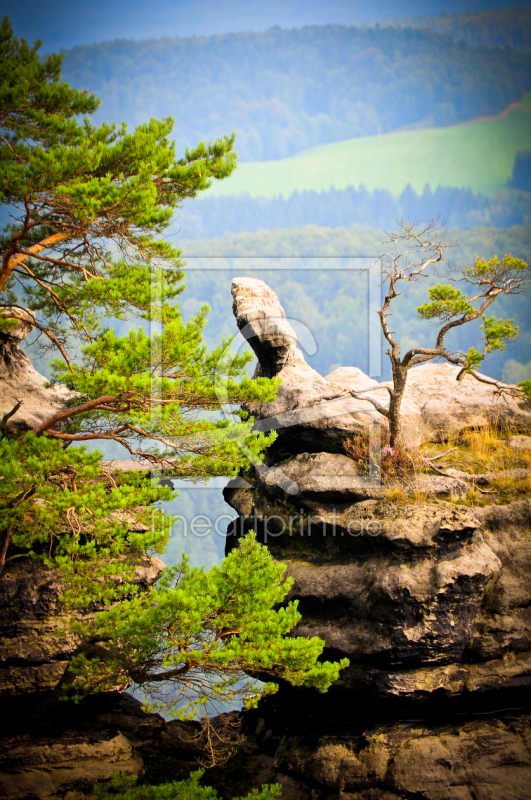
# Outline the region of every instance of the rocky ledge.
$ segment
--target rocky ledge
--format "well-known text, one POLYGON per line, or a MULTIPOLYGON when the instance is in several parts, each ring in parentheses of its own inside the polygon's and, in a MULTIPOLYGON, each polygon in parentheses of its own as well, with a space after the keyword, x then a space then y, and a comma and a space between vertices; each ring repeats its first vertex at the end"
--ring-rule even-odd
POLYGON ((6 713, 0 723, 3 734, 0 738, 0 797, 12 800, 59 800, 80 800, 90 797, 95 784, 109 779, 115 771, 140 777, 148 775, 148 781, 179 780, 198 767, 197 757, 199 752, 195 741, 198 731, 197 723, 166 722, 157 714, 149 714, 142 711, 140 702, 129 694, 115 692, 85 698, 80 704, 64 703, 56 707, 53 714, 29 724, 23 723, 28 703, 21 697, 2 700, 6 713))
MULTIPOLYGON (((287 564, 287 573, 294 581, 289 597, 298 600, 302 618, 295 633, 323 637, 330 654, 349 657, 351 665, 332 692, 362 687, 376 696, 426 697, 441 690, 450 695, 531 684, 531 500, 527 498, 507 505, 469 508, 442 501, 417 505, 398 505, 381 496, 383 488, 360 485, 344 476, 330 486, 330 475, 313 476, 306 481, 297 473, 299 492, 295 498, 257 478, 255 487, 226 488, 224 497, 240 513, 227 544, 232 547, 240 534, 253 528, 275 557, 287 564)), ((296 457, 308 467, 318 464, 322 474, 324 458, 310 454, 296 457)), ((334 462, 345 457, 329 456, 334 462)))

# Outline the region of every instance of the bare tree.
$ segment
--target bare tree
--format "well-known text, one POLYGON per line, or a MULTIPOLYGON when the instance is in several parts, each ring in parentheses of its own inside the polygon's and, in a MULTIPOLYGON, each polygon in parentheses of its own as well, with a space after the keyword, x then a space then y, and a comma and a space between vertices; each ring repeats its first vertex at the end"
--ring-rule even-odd
POLYGON ((391 446, 401 441, 401 427, 400 410, 410 368, 439 356, 461 368, 457 376, 458 382, 468 373, 478 380, 495 386, 501 390, 524 395, 518 387, 508 387, 477 372, 487 353, 494 350, 503 350, 509 340, 517 336, 518 328, 512 319, 506 320, 485 317, 485 312, 500 294, 512 295, 525 293, 530 284, 531 266, 526 262, 507 253, 501 260, 496 256, 488 260, 477 258, 472 266, 450 267, 446 261, 447 250, 455 245, 447 242, 444 226, 437 219, 421 227, 416 223, 400 221, 398 231, 391 234, 388 243, 393 243, 394 249, 383 257, 384 283, 387 287, 384 302, 379 314, 383 333, 389 345, 387 352, 391 361, 394 388, 388 388, 390 399, 388 408, 372 400, 373 404, 389 421, 391 446), (417 308, 418 316, 440 326, 433 347, 413 347, 401 358, 400 345, 389 325, 391 303, 405 292, 398 290, 401 284, 410 285, 431 275, 430 267, 440 277, 442 273, 451 283, 428 288, 429 301, 417 308), (445 343, 445 336, 453 329, 475 320, 483 317, 483 349, 480 353, 473 347, 466 353, 449 351, 445 343), (472 287, 473 296, 469 297, 453 284, 462 282, 472 287))

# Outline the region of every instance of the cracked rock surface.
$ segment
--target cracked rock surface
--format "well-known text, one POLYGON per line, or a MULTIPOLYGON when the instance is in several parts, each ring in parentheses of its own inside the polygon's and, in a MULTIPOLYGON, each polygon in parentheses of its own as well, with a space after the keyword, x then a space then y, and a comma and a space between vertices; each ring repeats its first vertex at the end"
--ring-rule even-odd
POLYGON ((45 388, 48 380, 35 369, 18 343, 28 336, 32 328, 33 312, 18 310, 23 316, 16 327, 7 332, 0 331, 0 418, 12 410, 19 401, 22 407, 7 421, 7 435, 17 437, 29 430, 37 428, 46 420, 61 409, 72 394, 65 386, 57 385, 52 388, 45 388))
POLYGON ((514 686, 531 686, 531 502, 528 498, 508 505, 474 509, 447 503, 398 506, 381 496, 382 487, 363 486, 352 461, 349 474, 340 455, 312 454, 294 457, 255 479, 255 486, 227 488, 224 496, 240 515, 227 541, 229 550, 243 532, 253 527, 275 558, 287 564, 287 573, 294 581, 289 597, 298 601, 302 616, 295 633, 324 638, 328 652, 350 658, 350 667, 342 672, 341 685, 345 691, 362 686, 374 695, 419 698, 442 692, 449 696, 514 686), (282 469, 283 475, 296 484, 299 490, 294 496, 280 486, 275 470, 282 469))
MULTIPOLYGON (((38 561, 27 557, 8 562, 0 578, 0 697, 43 692, 53 688, 66 668, 70 654, 75 650, 80 640, 69 628, 70 615, 63 610, 59 601, 64 588, 59 570, 49 569, 38 561)), ((134 581, 142 588, 153 584, 165 567, 158 557, 146 557, 138 564, 134 581)))

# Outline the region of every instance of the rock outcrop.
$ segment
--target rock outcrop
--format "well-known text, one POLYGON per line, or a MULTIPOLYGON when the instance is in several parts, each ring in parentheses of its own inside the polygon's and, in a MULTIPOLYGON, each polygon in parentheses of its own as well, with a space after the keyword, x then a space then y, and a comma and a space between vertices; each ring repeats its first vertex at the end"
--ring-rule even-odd
MULTIPOLYGON (((72 394, 65 386, 57 385, 52 388, 47 388, 48 380, 35 369, 19 344, 31 332, 35 316, 33 312, 16 308, 17 317, 20 321, 8 331, 0 331, 0 419, 14 409, 18 402, 22 404, 17 412, 7 420, 6 431, 9 436, 19 437, 29 430, 38 428, 41 424, 62 408, 72 394)), ((8 309, 4 309, 3 317, 10 317, 8 309)))
MULTIPOLYGON (((360 473, 359 466, 341 452, 345 436, 384 421, 365 396, 383 405, 388 401, 387 384, 379 384, 355 367, 339 368, 324 379, 305 363, 292 333, 287 335, 285 315, 275 295, 261 280, 238 278, 233 281, 234 312, 240 329, 251 330, 250 344, 264 361, 255 374, 275 374, 283 380, 275 402, 250 408, 258 428, 278 430, 281 441, 268 451, 268 468, 245 474, 245 481, 227 485, 224 496, 239 514, 227 543, 229 550, 239 534, 253 527, 275 557, 287 563, 287 573, 294 581, 290 596, 298 601, 302 619, 296 633, 324 638, 329 653, 350 659, 350 668, 344 671, 337 692, 361 689, 374 697, 422 699, 443 692, 446 696, 531 685, 531 502, 528 498, 502 507, 468 508, 443 501, 467 498, 471 483, 470 476, 456 470, 445 475, 418 474, 402 485, 419 498, 415 505, 401 505, 389 499, 390 485, 360 473)), ((531 427, 531 407, 527 399, 500 398, 495 388, 467 376, 458 383, 456 366, 429 363, 410 370, 403 410, 404 435, 411 444, 442 440, 464 428, 493 424, 531 427)), ((512 444, 522 448, 527 437, 515 437, 512 444)), ((476 476, 479 485, 493 476, 476 476)))
MULTIPOLYGON (((467 800, 499 797, 527 800, 531 775, 531 500, 527 497, 505 505, 465 506, 453 502, 468 497, 472 483, 483 488, 500 476, 489 473, 472 476, 456 468, 443 475, 417 474, 396 484, 417 502, 393 502, 392 485, 367 475, 343 451, 343 440, 354 432, 381 425, 385 420, 369 399, 384 407, 389 401, 388 384, 381 384, 354 367, 342 367, 324 378, 306 364, 292 337, 283 339, 281 358, 271 353, 275 339, 269 337, 266 369, 259 364, 255 374, 277 375, 283 380, 274 403, 248 406, 260 430, 277 430, 278 438, 267 454, 267 468, 259 467, 227 485, 224 498, 240 515, 228 531, 227 552, 235 545, 239 536, 252 528, 293 581, 288 598, 296 600, 302 617, 293 633, 323 638, 326 658, 349 657, 350 665, 325 697, 284 686, 246 719, 250 743, 249 768, 263 780, 281 782, 284 800, 407 800, 467 800)), ((531 429, 531 406, 527 400, 499 396, 494 388, 467 376, 457 383, 457 368, 447 364, 427 364, 411 369, 402 409, 403 436, 412 445, 442 441, 463 429, 487 426, 531 429)), ((258 280, 236 279, 233 284, 234 308, 240 330, 252 319, 261 319, 248 340, 261 360, 260 338, 269 314, 285 317, 270 289, 258 280)), ((509 442, 515 453, 528 449, 528 436, 513 436, 509 442)), ((525 480, 527 469, 504 470, 503 479, 525 480)))
MULTIPOLYGON (((335 722, 313 715, 306 726, 302 725, 272 697, 272 702, 264 706, 249 727, 251 740, 255 748, 254 769, 261 768, 262 780, 282 784, 282 800, 417 800, 528 800, 531 775, 531 713, 517 710, 497 713, 469 713, 440 709, 434 719, 419 719, 418 710, 408 714, 416 719, 376 723, 362 718, 354 705, 349 709, 351 716, 335 708, 335 722)), ((253 767, 253 754, 251 750, 248 766, 253 767)))
POLYGON ((68 793, 69 800, 73 796, 80 799, 90 792, 97 782, 107 781, 114 772, 139 775, 144 763, 134 750, 132 743, 119 731, 114 735, 101 734, 98 738, 80 735, 79 732, 68 731, 61 735, 36 740, 28 735, 0 742, 0 796, 16 800, 27 798, 54 798, 68 793))
MULTIPOLYGON (((69 657, 78 645, 80 640, 78 634, 73 633, 68 624, 72 616, 61 607, 60 598, 65 589, 59 570, 50 569, 39 562, 28 557, 15 559, 8 562, 0 578, 0 697, 39 693, 53 689, 66 668, 69 657)), ((137 566, 134 582, 142 589, 152 585, 166 567, 158 558, 146 556, 137 566)))
POLYGON ((198 767, 197 723, 166 722, 157 714, 142 711, 140 702, 129 694, 114 692, 85 698, 80 704, 62 703, 46 719, 24 725, 20 720, 19 698, 2 701, 3 714, 0 723, 4 736, 0 738, 0 797, 12 800, 34 799, 41 800, 81 800, 91 797, 94 784, 109 780, 114 772, 147 777, 148 782, 164 780, 180 780, 198 767))
MULTIPOLYGON (((256 428, 263 431, 276 430, 279 438, 269 454, 270 459, 279 460, 292 453, 327 451, 342 452, 344 439, 375 424, 383 424, 385 420, 371 401, 386 408, 389 402, 388 383, 379 383, 354 367, 342 367, 324 378, 307 364, 302 353, 296 346, 296 336, 275 293, 262 281, 252 278, 234 278, 232 283, 233 309, 237 324, 260 360, 254 375, 278 376, 282 381, 276 401, 265 404, 249 404, 247 410, 254 416, 256 428)), ((531 404, 527 398, 501 397, 496 387, 481 383, 468 374, 459 383, 455 380, 460 369, 450 364, 427 363, 411 369, 402 405, 403 434, 405 441, 415 446, 427 441, 440 442, 463 429, 488 425, 531 428, 531 404)))
POLYGON ((351 667, 341 674, 344 687, 363 687, 376 696, 404 696, 421 698, 441 690, 449 695, 531 683, 531 501, 526 499, 507 505, 473 509, 442 502, 400 506, 386 499, 385 489, 356 474, 356 465, 343 455, 301 454, 277 465, 264 475, 256 474, 253 487, 226 487, 225 498, 240 515, 227 542, 229 548, 235 544, 236 536, 253 527, 275 557, 287 563, 287 574, 295 580, 289 596, 298 600, 303 618, 295 631, 299 634, 323 637, 330 652, 350 659, 351 667), (280 470, 293 484, 283 489, 275 473, 280 470))

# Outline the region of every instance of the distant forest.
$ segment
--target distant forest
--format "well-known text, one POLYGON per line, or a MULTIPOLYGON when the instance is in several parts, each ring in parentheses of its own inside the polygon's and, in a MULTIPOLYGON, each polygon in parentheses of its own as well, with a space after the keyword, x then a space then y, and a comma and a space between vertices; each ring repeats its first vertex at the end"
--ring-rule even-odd
MULTIPOLYGON (((475 47, 465 41, 454 42, 449 35, 430 30, 392 27, 362 29, 351 26, 330 25, 288 30, 274 28, 262 33, 236 33, 209 37, 167 38, 137 42, 120 40, 76 47, 64 54, 64 78, 74 87, 94 91, 102 100, 96 119, 137 124, 153 117, 174 116, 174 133, 178 149, 236 130, 240 160, 260 160, 286 157, 313 146, 346 138, 393 131, 401 128, 444 126, 500 112, 512 101, 521 100, 525 91, 531 90, 531 54, 504 48, 475 47)), ((513 16, 527 10, 484 13, 494 15, 491 27, 503 29, 513 45, 523 39, 511 22, 513 16)), ((529 32, 529 18, 523 15, 524 29, 529 32)))
POLYGON ((447 14, 435 16, 407 17, 389 20, 388 23, 398 27, 427 28, 452 37, 455 41, 464 40, 475 46, 485 45, 489 47, 510 47, 519 52, 531 51, 531 7, 525 8, 501 8, 485 11, 480 11, 457 14, 447 14))
POLYGON ((363 187, 357 189, 351 186, 344 190, 294 192, 288 199, 251 198, 247 195, 231 197, 210 197, 187 203, 178 213, 172 229, 193 240, 221 236, 227 232, 238 233, 280 228, 284 229, 310 224, 332 228, 349 227, 354 224, 385 230, 392 228, 399 219, 432 219, 440 216, 452 227, 467 229, 480 225, 488 225, 503 228, 531 223, 531 170, 524 174, 524 166, 531 165, 531 160, 521 159, 521 167, 513 177, 515 189, 499 191, 494 197, 474 193, 470 190, 439 186, 433 192, 428 185, 419 195, 409 185, 397 198, 385 190, 368 191, 363 187))

